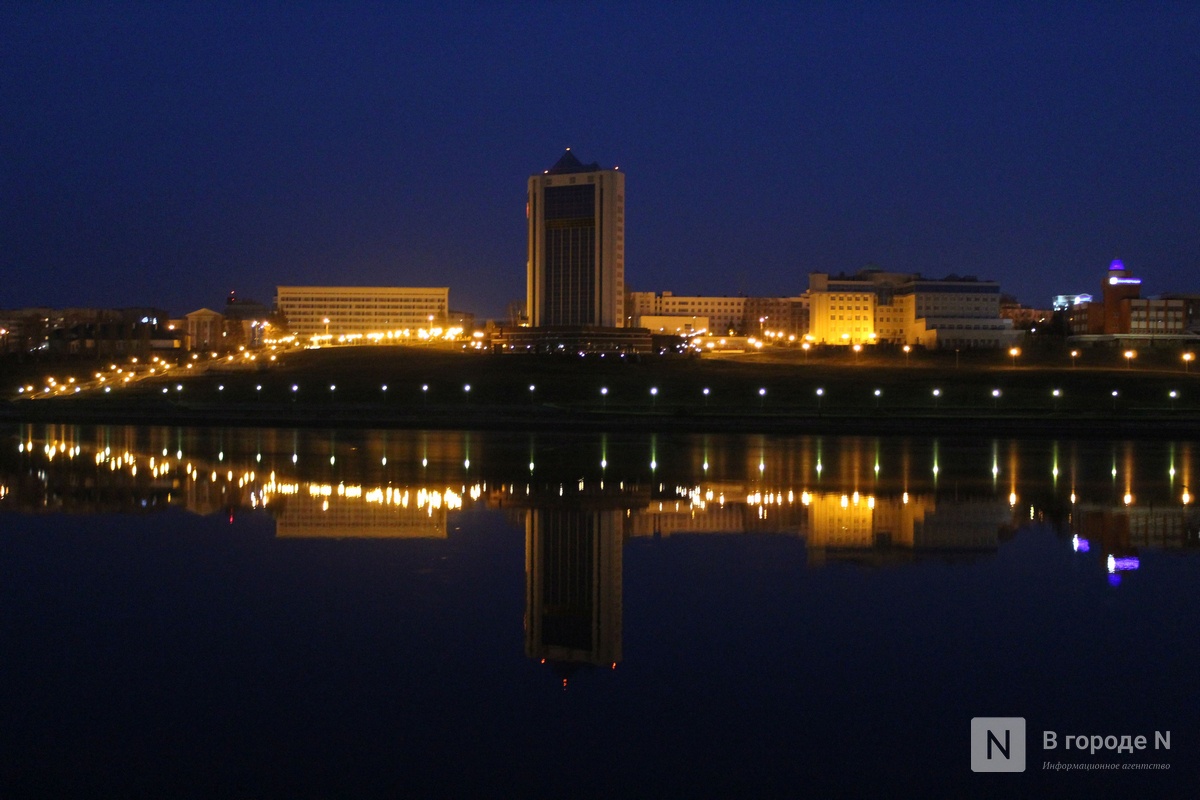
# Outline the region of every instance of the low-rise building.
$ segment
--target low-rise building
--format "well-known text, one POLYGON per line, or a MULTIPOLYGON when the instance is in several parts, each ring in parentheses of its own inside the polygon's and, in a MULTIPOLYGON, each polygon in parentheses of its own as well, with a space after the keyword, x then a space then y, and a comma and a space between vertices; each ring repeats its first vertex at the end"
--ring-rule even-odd
POLYGON ((429 331, 446 326, 449 310, 448 287, 417 288, 413 287, 367 287, 277 286, 276 307, 286 320, 288 332, 302 339, 326 336, 335 337, 384 335, 408 330, 414 338, 419 330, 429 331))

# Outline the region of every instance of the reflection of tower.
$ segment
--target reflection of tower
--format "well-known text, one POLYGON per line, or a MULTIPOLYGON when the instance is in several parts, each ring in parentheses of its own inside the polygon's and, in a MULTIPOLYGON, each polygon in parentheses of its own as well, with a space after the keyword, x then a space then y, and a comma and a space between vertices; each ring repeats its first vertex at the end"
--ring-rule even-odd
POLYGON ((566 667, 580 664, 611 665, 621 660, 622 617, 622 514, 620 510, 591 511, 560 509, 531 509, 526 518, 526 654, 532 658, 544 659, 566 667))

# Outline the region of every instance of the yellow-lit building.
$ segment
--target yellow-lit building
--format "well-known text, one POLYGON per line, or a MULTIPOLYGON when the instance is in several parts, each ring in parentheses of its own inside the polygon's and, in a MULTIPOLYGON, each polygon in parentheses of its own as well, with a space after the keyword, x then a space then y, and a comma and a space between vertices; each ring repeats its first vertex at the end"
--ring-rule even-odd
POLYGON ((417 330, 445 327, 449 311, 448 287, 417 288, 406 287, 277 286, 276 307, 285 316, 288 332, 300 338, 328 335, 333 337, 410 330, 414 336, 417 330))
POLYGON ((864 270, 852 276, 812 273, 809 277, 810 318, 809 340, 819 344, 846 345, 880 343, 919 345, 930 348, 1000 348, 1014 343, 1022 334, 1014 330, 1012 320, 1000 317, 1000 289, 998 283, 967 277, 950 276, 943 279, 926 279, 917 274, 887 273, 875 270, 864 270))

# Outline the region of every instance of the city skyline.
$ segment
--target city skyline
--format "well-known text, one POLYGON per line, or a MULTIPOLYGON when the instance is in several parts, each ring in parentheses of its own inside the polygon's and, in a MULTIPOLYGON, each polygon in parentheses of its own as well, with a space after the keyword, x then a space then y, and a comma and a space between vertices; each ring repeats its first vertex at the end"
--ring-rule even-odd
POLYGON ((535 7, 436 11, 393 8, 298 6, 289 13, 231 5, 130 10, 6 5, 0 12, 10 39, 0 62, 11 79, 0 91, 10 122, 0 137, 8 159, 0 179, 0 266, 8 277, 0 306, 159 306, 178 314, 212 303, 230 290, 268 302, 276 285, 450 286, 453 306, 498 319, 525 291, 522 181, 565 147, 629 175, 626 288, 682 294, 784 296, 803 292, 809 272, 849 273, 871 264, 890 271, 978 275, 1029 305, 1047 307, 1055 293, 1092 292, 1111 259, 1121 258, 1150 295, 1188 290, 1200 253, 1200 157, 1194 147, 1198 11, 1184 4, 1145 9, 1054 9, 1008 3, 987 9, 753 7, 748 13, 727 8, 535 7), (531 49, 514 45, 538 32, 552 32, 531 49))

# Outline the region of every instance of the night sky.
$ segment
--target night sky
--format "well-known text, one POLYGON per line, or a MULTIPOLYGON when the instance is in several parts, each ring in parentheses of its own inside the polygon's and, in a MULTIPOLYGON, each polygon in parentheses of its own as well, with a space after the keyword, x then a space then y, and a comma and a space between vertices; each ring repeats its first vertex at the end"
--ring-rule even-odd
POLYGON ((805 290, 809 271, 854 271, 866 265, 939 277, 955 272, 995 280, 1026 304, 1047 307, 1053 294, 1099 290, 1100 275, 1114 257, 1144 279, 1143 294, 1200 290, 1200 12, 1197 3, 931 4, 819 3, 453 4, 443 10, 396 3, 3 3, 0 19, 0 307, 155 305, 176 313, 220 305, 229 290, 270 303, 276 284, 449 285, 452 307, 494 317, 524 295, 526 178, 554 164, 564 148, 627 173, 627 284, 631 289, 696 294, 795 295, 805 290))

